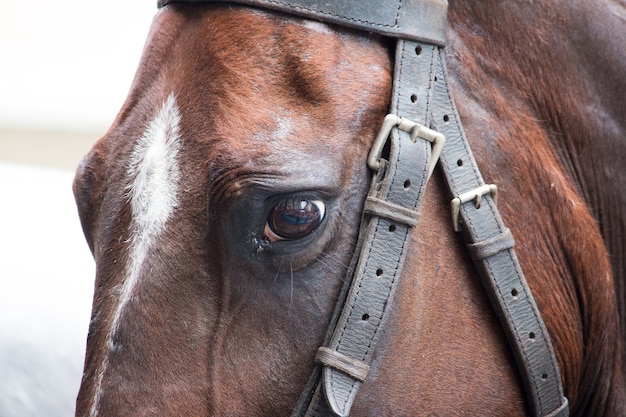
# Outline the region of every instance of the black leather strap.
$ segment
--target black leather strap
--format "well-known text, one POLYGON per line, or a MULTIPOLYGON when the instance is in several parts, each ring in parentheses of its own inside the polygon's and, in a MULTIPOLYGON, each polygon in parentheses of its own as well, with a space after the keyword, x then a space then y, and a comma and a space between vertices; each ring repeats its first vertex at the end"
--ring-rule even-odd
MULTIPOLYGON (((311 0, 215 0, 212 2, 228 2, 245 4, 292 14, 365 31, 377 33, 391 37, 424 41, 439 45, 443 45, 445 41, 445 23, 447 7, 447 0, 369 0, 347 1, 311 0)), ((208 0, 158 0, 158 7, 181 1, 188 3, 206 3, 208 0)))

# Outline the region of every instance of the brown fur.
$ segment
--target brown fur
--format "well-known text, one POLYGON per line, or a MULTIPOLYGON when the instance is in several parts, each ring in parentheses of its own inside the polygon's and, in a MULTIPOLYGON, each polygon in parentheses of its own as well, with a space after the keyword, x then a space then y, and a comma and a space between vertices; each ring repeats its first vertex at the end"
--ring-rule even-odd
MULTIPOLYGON (((175 5, 164 8, 156 18, 130 95, 114 124, 86 158, 76 176, 75 191, 85 233, 97 263, 96 290, 83 381, 77 404, 77 416, 87 415, 93 398, 94 378, 105 355, 110 363, 105 379, 100 415, 270 416, 290 414, 312 368, 314 352, 321 343, 352 252, 369 174, 363 162, 388 106, 392 66, 387 41, 337 29, 322 34, 288 18, 238 7, 175 5), (182 193, 177 211, 147 262, 130 313, 124 316, 113 353, 102 345, 126 259, 130 212, 125 194, 125 172, 131 148, 170 91, 175 92, 182 114, 182 193), (273 194, 319 190, 334 206, 320 237, 305 247, 282 254, 257 254, 244 244, 236 225, 255 217, 255 208, 273 194), (279 118, 289 118, 294 129, 284 138, 273 137, 279 118)), ((624 414, 624 368, 622 359, 624 258, 624 204, 613 204, 609 196, 623 184, 624 116, 611 110, 625 99, 605 83, 624 87, 624 80, 597 61, 601 58, 624 70, 624 60, 598 52, 603 31, 579 9, 587 5, 536 5, 532 3, 452 2, 447 55, 455 99, 483 175, 500 186, 501 215, 516 237, 518 256, 552 337, 573 416, 618 416, 624 414), (574 62, 583 44, 598 57, 582 67, 574 62), (614 123, 604 124, 586 114, 589 108, 614 123)), ((393 313, 371 371, 356 400, 353 416, 503 415, 522 416, 526 413, 521 385, 508 346, 459 237, 452 230, 448 216, 449 197, 438 172, 431 180, 393 313)), ((613 23, 605 7, 592 12, 613 23)))
MULTIPOLYGON (((548 291, 533 289, 548 323, 563 311, 562 302, 575 305, 580 314, 579 353, 570 349, 577 344, 553 334, 560 355, 581 356, 580 369, 568 369, 577 361, 561 359, 570 398, 573 402, 574 415, 620 415, 624 413, 625 365, 618 352, 624 345, 624 302, 624 237, 626 217, 624 206, 626 199, 620 189, 626 178, 623 162, 626 152, 624 137, 626 115, 614 110, 626 107, 626 81, 617 75, 626 69, 624 54, 617 51, 616 45, 626 40, 623 28, 624 8, 618 16, 619 5, 607 3, 548 4, 484 2, 472 8, 457 2, 451 4, 452 33, 454 56, 458 57, 459 89, 491 112, 497 120, 481 122, 489 126, 508 124, 510 134, 497 135, 497 152, 510 152, 509 166, 517 167, 518 183, 527 184, 527 193, 520 193, 524 198, 532 194, 545 204, 529 206, 528 218, 551 219, 553 232, 546 231, 547 222, 535 223, 544 230, 544 241, 517 249, 532 287, 534 281, 531 269, 538 266, 545 270, 545 263, 536 255, 547 252, 557 260, 558 274, 568 288, 568 298, 556 304, 541 300, 548 291), (552 313, 550 305, 557 307, 552 313)), ((511 207, 511 218, 520 218, 520 208, 529 202, 521 201, 511 207)), ((522 225, 516 236, 529 231, 532 225, 522 225)), ((488 170, 490 165, 487 159, 481 166, 488 170)), ((538 282, 546 282, 540 276, 537 270, 538 282)), ((491 176, 497 178, 505 168, 491 176)), ((473 118, 470 110, 464 119, 473 118)), ((560 324, 554 323, 551 328, 558 329, 560 324)))

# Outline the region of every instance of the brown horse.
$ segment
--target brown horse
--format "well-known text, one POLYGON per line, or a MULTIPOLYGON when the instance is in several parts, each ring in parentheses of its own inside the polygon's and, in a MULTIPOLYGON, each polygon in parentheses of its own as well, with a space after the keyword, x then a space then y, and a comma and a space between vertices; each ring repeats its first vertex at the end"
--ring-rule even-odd
MULTIPOLYGON (((77 402, 77 416, 149 415, 186 416, 285 416, 291 413, 312 372, 317 348, 322 344, 356 244, 361 214, 371 175, 365 161, 389 105, 392 71, 391 43, 388 39, 282 14, 240 6, 174 3, 161 9, 155 18, 130 95, 110 130, 84 159, 75 178, 75 193, 86 238, 96 260, 97 276, 83 382, 77 402), (297 212, 295 223, 284 219, 297 212)), ((449 5, 446 56, 452 93, 483 176, 498 185, 500 213, 516 239, 517 254, 550 335, 573 416, 623 416, 626 412, 624 362, 626 196, 621 192, 626 181, 626 54, 626 6, 616 1, 579 2, 457 1, 449 5)), ((355 400, 351 416, 524 416, 529 412, 513 355, 461 239, 453 230, 449 217, 450 197, 438 169, 429 182, 391 314, 373 358, 370 371, 355 400)))

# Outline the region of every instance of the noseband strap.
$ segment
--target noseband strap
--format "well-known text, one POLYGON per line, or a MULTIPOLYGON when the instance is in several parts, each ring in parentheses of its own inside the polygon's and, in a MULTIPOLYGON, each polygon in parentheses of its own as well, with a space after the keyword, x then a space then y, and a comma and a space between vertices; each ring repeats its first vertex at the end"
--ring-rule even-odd
MULTIPOLYGON (((431 151, 436 154, 431 137, 444 134, 446 142, 440 157, 440 165, 451 193, 454 230, 463 232, 468 248, 513 352, 524 386, 531 414, 536 417, 565 417, 569 415, 568 402, 564 396, 558 366, 548 333, 523 274, 513 248, 514 240, 503 223, 495 203, 496 187, 485 183, 471 151, 449 88, 442 48, 445 43, 447 0, 363 0, 359 1, 287 0, 237 0, 232 2, 255 6, 397 38, 392 98, 390 112, 401 119, 411 121, 410 125, 439 132, 420 136, 403 130, 401 121, 389 134, 389 157, 373 164, 377 168, 366 203, 355 254, 323 347, 318 352, 316 360, 320 365, 316 367, 291 417, 348 416, 359 387, 365 380, 384 325, 389 316, 413 228, 417 223, 431 164, 431 151)), ((188 3, 211 2, 207 0, 159 0, 159 7, 178 1, 188 3)))

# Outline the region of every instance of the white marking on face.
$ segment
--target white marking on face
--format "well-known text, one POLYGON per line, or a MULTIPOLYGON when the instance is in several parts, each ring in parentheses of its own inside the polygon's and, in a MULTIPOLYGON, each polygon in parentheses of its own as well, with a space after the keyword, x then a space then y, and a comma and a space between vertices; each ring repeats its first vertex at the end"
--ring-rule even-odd
MULTIPOLYGON (((163 230, 178 203, 177 194, 180 177, 180 172, 177 159, 180 148, 180 115, 174 95, 170 94, 159 113, 151 122, 141 138, 137 141, 127 169, 128 195, 132 216, 130 228, 132 236, 129 240, 130 254, 123 282, 118 289, 119 294, 118 303, 115 308, 106 341, 106 347, 112 351, 117 348, 114 344, 114 339, 125 308, 132 299, 146 256, 163 230)), ((94 398, 90 413, 92 417, 97 416, 104 375, 108 366, 108 354, 107 354, 97 375, 94 398)))
POLYGON ((293 129, 292 122, 289 118, 278 117, 276 121, 277 129, 272 133, 272 137, 277 140, 282 140, 286 139, 293 133, 293 129))

